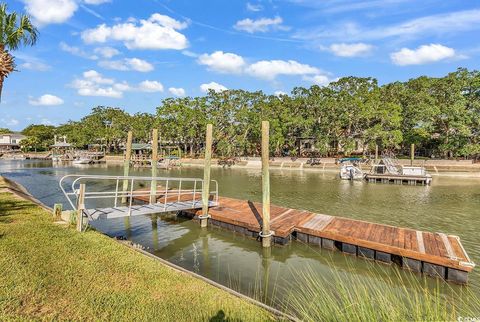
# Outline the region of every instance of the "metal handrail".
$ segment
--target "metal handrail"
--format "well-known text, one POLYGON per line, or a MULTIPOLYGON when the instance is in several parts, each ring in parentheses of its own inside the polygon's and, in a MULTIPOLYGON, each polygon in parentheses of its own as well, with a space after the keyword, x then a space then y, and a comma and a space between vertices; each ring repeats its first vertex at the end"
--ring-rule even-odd
MULTIPOLYGON (((203 179, 197 178, 156 177, 132 176, 93 175, 81 175, 72 174, 63 176, 60 180, 59 183, 60 188, 73 210, 77 210, 76 204, 79 194, 79 187, 82 182, 86 184, 94 182, 112 182, 116 190, 106 191, 85 191, 84 196, 85 199, 114 199, 112 207, 117 207, 118 199, 123 198, 129 199, 128 205, 129 213, 132 207, 134 197, 149 197, 153 195, 150 189, 142 190, 134 190, 135 183, 156 181, 165 183, 165 189, 157 190, 155 194, 155 198, 159 195, 164 197, 163 205, 166 210, 169 195, 177 197, 177 202, 180 202, 182 195, 192 195, 192 207, 196 202, 195 198, 198 194, 202 195, 203 187, 203 179), (179 183, 172 186, 178 186, 178 191, 168 190, 171 183, 179 183), (126 180, 129 184, 125 190, 119 182, 126 180), (188 183, 194 187, 191 189, 180 189, 188 183), (65 185, 65 179, 73 179, 71 185, 65 185), (201 182, 201 190, 197 186, 197 182, 201 182)), ((218 183, 215 179, 210 181, 214 184, 214 189, 209 189, 209 195, 214 195, 214 205, 218 205, 218 183)), ((182 202, 189 202, 188 199, 182 202)), ((160 204, 158 201, 153 203, 160 204)))

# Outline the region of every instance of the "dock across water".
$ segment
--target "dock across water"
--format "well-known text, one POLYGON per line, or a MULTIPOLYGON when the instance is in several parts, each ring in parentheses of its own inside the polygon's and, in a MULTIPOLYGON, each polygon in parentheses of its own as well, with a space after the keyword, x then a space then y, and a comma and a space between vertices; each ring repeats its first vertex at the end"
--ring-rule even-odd
MULTIPOLYGON (((334 250, 339 250, 345 253, 390 264, 395 262, 406 269, 445 279, 457 283, 467 283, 468 274, 475 266, 468 256, 460 241, 459 237, 442 233, 427 232, 352 219, 315 213, 309 211, 293 209, 271 205, 271 227, 274 243, 283 245, 293 240, 311 244, 324 248, 334 250)), ((262 225, 262 203, 223 197, 219 197, 219 206, 209 208, 209 224, 240 233, 254 238, 258 238, 262 225)), ((181 211, 183 215, 194 218, 201 214, 201 209, 181 211)), ((163 198, 160 194, 158 201, 163 203, 163 198)), ((148 201, 145 197, 143 201, 148 201)))

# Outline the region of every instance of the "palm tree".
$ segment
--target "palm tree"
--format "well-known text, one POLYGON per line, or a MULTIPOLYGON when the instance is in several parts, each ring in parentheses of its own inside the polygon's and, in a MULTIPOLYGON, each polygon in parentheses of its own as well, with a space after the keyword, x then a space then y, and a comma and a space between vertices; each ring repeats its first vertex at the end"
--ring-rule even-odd
POLYGON ((11 73, 15 70, 15 66, 14 57, 9 52, 17 49, 21 46, 31 46, 36 43, 38 36, 38 32, 36 28, 32 23, 29 16, 24 14, 20 15, 14 12, 10 13, 7 13, 7 5, 3 2, 0 6, 0 100, 2 92, 4 80, 11 73))

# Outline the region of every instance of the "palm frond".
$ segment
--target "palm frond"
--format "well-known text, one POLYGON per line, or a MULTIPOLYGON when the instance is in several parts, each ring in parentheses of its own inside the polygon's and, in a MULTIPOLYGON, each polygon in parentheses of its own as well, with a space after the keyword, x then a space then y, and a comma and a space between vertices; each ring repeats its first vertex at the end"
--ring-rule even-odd
POLYGON ((29 16, 24 14, 20 15, 15 12, 8 13, 6 4, 0 4, 0 43, 6 50, 15 50, 22 46, 31 46, 35 44, 38 38, 38 31, 31 21, 29 16))

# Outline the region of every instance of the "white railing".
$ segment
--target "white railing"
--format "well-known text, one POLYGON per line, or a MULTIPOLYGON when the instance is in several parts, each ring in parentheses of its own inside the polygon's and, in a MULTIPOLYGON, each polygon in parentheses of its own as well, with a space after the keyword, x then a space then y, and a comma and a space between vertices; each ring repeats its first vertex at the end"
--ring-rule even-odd
MULTIPOLYGON (((165 209, 167 209, 167 202, 171 203, 176 201, 185 203, 192 202, 192 208, 198 203, 203 193, 204 181, 198 178, 143 177, 144 176, 120 176, 98 175, 78 175, 72 174, 64 176, 60 179, 59 184, 60 188, 68 201, 73 210, 77 210, 77 205, 80 189, 80 184, 85 184, 85 191, 84 195, 85 203, 90 200, 104 201, 103 208, 110 207, 116 208, 120 203, 124 206, 128 206, 130 212, 132 206, 135 199, 145 201, 155 205, 163 204, 165 209), (152 182, 156 188, 154 191, 151 190, 152 182), (158 199, 163 199, 163 202, 158 202, 158 199), (102 190, 98 188, 106 188, 106 190, 102 190), (186 198, 181 198, 184 196, 191 196, 186 198), (71 184, 66 183, 71 180, 71 184), (110 199, 110 202, 104 203, 110 199)), ((214 189, 209 191, 208 200, 213 194, 213 205, 218 205, 218 182, 215 180, 211 180, 214 189)), ((97 204, 91 208, 99 208, 97 204)))

